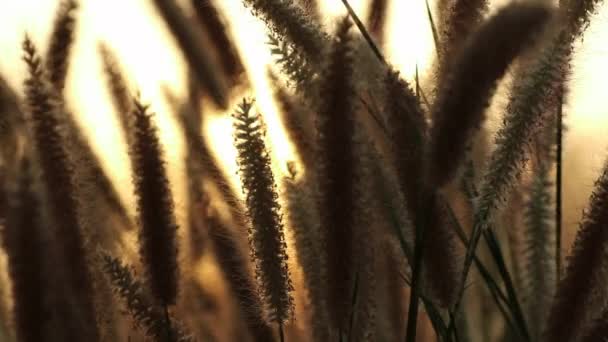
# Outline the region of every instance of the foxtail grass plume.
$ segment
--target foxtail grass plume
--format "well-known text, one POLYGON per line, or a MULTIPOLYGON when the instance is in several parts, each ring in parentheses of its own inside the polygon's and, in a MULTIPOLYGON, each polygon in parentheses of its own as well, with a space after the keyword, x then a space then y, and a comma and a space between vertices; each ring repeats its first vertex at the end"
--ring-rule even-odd
POLYGON ((566 26, 565 29, 571 37, 579 37, 588 27, 590 23, 592 15, 596 12, 603 2, 603 0, 559 0, 559 4, 563 21, 566 26))
POLYGON ((430 183, 440 188, 445 185, 452 179, 464 157, 467 144, 476 129, 480 127, 485 118, 485 112, 497 83, 515 58, 534 42, 551 17, 551 9, 545 5, 516 3, 502 9, 485 23, 471 38, 450 68, 449 75, 440 88, 432 117, 434 122, 430 135, 430 183))
POLYGON ((228 89, 226 83, 218 69, 215 65, 216 62, 209 52, 210 46, 209 42, 205 39, 201 31, 189 21, 175 0, 154 0, 153 3, 163 18, 184 54, 185 59, 192 70, 201 86, 203 87, 217 106, 222 109, 226 109, 228 105, 228 89))
POLYGON ((310 61, 317 65, 322 62, 321 56, 327 41, 327 36, 321 29, 294 0, 242 0, 245 5, 251 8, 252 12, 263 20, 273 33, 280 39, 293 44, 297 49, 301 50, 310 61))
POLYGON ((54 25, 49 47, 46 56, 46 68, 48 72, 48 77, 58 93, 61 93, 64 89, 71 49, 74 38, 76 21, 75 13, 79 6, 77 0, 62 0, 59 6, 54 25))
POLYGON ((410 218, 413 222, 417 213, 419 198, 422 187, 422 168, 427 140, 427 123, 419 101, 407 82, 400 77, 398 73, 388 70, 384 80, 385 94, 385 109, 387 126, 390 134, 392 153, 402 192, 405 198, 410 218))
MULTIPOLYGON (((206 230, 202 227, 201 220, 201 216, 199 207, 206 204, 210 200, 203 190, 203 167, 197 155, 199 153, 196 148, 195 136, 184 134, 187 149, 184 161, 187 175, 188 187, 188 226, 190 245, 190 256, 192 261, 196 261, 204 254, 206 246, 206 230)), ((181 106, 179 112, 175 112, 182 126, 191 123, 193 132, 200 134, 203 118, 202 109, 200 105, 199 88, 195 79, 189 78, 189 83, 188 98, 181 106)), ((187 127, 181 128, 186 134, 187 127)))
POLYGON ((516 82, 510 93, 510 98, 501 127, 495 135, 495 149, 490 156, 487 169, 482 179, 475 215, 474 235, 486 229, 498 205, 503 202, 506 193, 515 183, 522 171, 522 167, 527 158, 528 142, 531 136, 540 130, 546 109, 553 99, 557 98, 554 85, 562 82, 563 78, 562 66, 569 60, 568 51, 569 47, 557 39, 550 42, 550 45, 543 50, 538 58, 533 64, 528 74, 516 82))
MULTIPOLYGON (((47 78, 53 87, 53 94, 58 101, 64 102, 63 92, 70 64, 70 59, 75 39, 77 21, 76 14, 80 4, 75 0, 62 0, 59 5, 50 39, 50 43, 46 55, 46 66, 47 78)), ((65 145, 70 155, 75 155, 74 165, 87 169, 91 176, 82 182, 94 184, 106 201, 123 220, 129 226, 129 220, 125 210, 117 195, 116 191, 107 176, 103 171, 96 156, 87 140, 81 132, 72 114, 67 111, 64 103, 58 103, 57 108, 61 113, 61 120, 67 132, 66 136, 69 143, 65 145)))
POLYGON ((127 80, 121 69, 117 58, 109 46, 105 43, 99 43, 98 48, 99 54, 101 58, 103 69, 105 75, 107 88, 110 93, 114 107, 117 113, 124 135, 127 140, 131 139, 132 133, 131 113, 132 107, 132 98, 127 84, 127 80))
POLYGON ((285 75, 289 81, 288 85, 293 88, 302 95, 303 99, 309 102, 313 102, 316 97, 316 92, 317 88, 315 84, 316 70, 307 60, 305 56, 296 49, 287 41, 275 33, 271 32, 268 37, 269 39, 268 43, 271 53, 275 59, 275 63, 277 64, 283 75, 285 75))
MULTIPOLYGON (((47 77, 53 87, 54 95, 57 99, 63 102, 63 92, 70 64, 71 51, 74 44, 76 29, 76 12, 80 6, 77 0, 63 0, 59 5, 50 39, 50 44, 46 54, 46 66, 47 77)), ((69 142, 66 146, 70 154, 75 154, 75 165, 87 168, 93 177, 83 180, 84 183, 93 183, 110 206, 118 213, 125 223, 129 226, 129 220, 125 210, 120 201, 113 186, 101 168, 99 161, 92 150, 87 140, 80 131, 72 113, 68 113, 63 104, 58 104, 58 110, 62 111, 61 119, 66 127, 67 135, 69 142)))
POLYGON ((530 197, 526 203, 525 218, 525 248, 523 252, 525 256, 523 293, 522 297, 526 304, 528 315, 528 325, 534 338, 538 340, 542 331, 542 325, 546 318, 555 288, 555 279, 554 246, 555 242, 554 235, 554 228, 551 223, 553 205, 551 195, 551 183, 549 179, 549 171, 547 165, 539 165, 533 176, 530 192, 530 197))
POLYGON ((152 116, 149 112, 149 107, 143 104, 136 98, 133 103, 133 125, 134 129, 133 144, 129 147, 133 166, 133 179, 140 229, 139 238, 140 256, 146 271, 147 281, 155 297, 162 305, 167 306, 175 304, 178 288, 177 239, 176 235, 178 227, 175 221, 173 200, 166 173, 165 163, 162 158, 162 148, 158 136, 157 129, 152 121, 152 116))
POLYGON ((271 328, 265 321, 263 314, 263 308, 256 291, 256 287, 249 274, 246 256, 242 253, 236 237, 215 214, 210 214, 205 216, 205 224, 218 263, 223 272, 231 292, 235 295, 239 310, 252 337, 255 342, 259 342, 272 341, 274 337, 271 328))
POLYGON ((327 297, 330 322, 335 331, 345 331, 355 278, 353 240, 354 218, 356 206, 355 180, 356 156, 354 152, 355 111, 353 81, 353 63, 350 33, 351 23, 347 17, 339 23, 331 52, 328 58, 328 63, 321 78, 320 89, 321 98, 317 126, 319 136, 318 149, 318 179, 320 192, 319 201, 323 247, 326 259, 326 271, 328 290, 327 297))
POLYGON ((436 301, 438 306, 449 307, 453 305, 457 299, 457 289, 461 275, 461 269, 459 263, 461 259, 458 248, 457 237, 453 226, 455 223, 450 221, 448 211, 451 210, 446 202, 441 197, 437 196, 432 199, 429 203, 428 212, 426 222, 423 243, 423 285, 426 290, 425 294, 436 301))
POLYGON ((367 26, 370 32, 379 43, 382 44, 385 36, 384 32, 386 28, 388 10, 389 6, 389 0, 372 0, 370 5, 370 9, 367 21, 367 26))
MULTIPOLYGON (((241 202, 233 190, 227 177, 214 158, 212 152, 212 148, 209 143, 201 133, 197 129, 197 124, 191 115, 182 115, 182 105, 179 99, 173 94, 165 88, 165 94, 168 101, 177 117, 178 124, 182 129, 188 143, 193 145, 188 147, 193 149, 193 155, 201 165, 201 177, 208 177, 216 187, 220 194, 222 199, 228 206, 233 219, 238 226, 245 226, 244 215, 241 202)), ((193 105, 187 111, 194 111, 193 105)))
MULTIPOLYGON (((391 136, 392 152, 396 170, 406 204, 408 220, 415 225, 422 219, 420 207, 424 192, 427 186, 423 179, 423 166, 425 161, 426 145, 428 140, 427 131, 428 126, 418 99, 409 86, 395 71, 389 70, 384 80, 384 86, 386 90, 386 104, 387 122, 391 136)), ((424 244, 429 251, 441 251, 441 253, 431 252, 424 253, 423 261, 425 269, 423 276, 433 298, 438 300, 443 306, 449 306, 455 299, 455 288, 459 277, 458 273, 455 234, 449 229, 444 208, 437 200, 429 204, 429 217, 434 218, 426 224, 426 238, 424 244)), ((404 241, 402 247, 413 265, 413 255, 404 241)))
POLYGON ((312 120, 309 118, 310 112, 303 102, 296 96, 292 95, 288 91, 280 82, 276 77, 272 77, 274 81, 273 85, 275 98, 280 106, 282 121, 291 141, 295 146, 298 154, 300 158, 307 167, 312 167, 314 164, 314 156, 315 152, 314 141, 315 132, 312 120))
POLYGON ((44 252, 47 248, 43 244, 41 217, 40 199, 34 189, 33 173, 31 162, 26 158, 21 161, 18 179, 13 189, 7 189, 5 194, 7 202, 7 216, 2 234, 2 239, 9 262, 9 274, 12 284, 12 290, 14 297, 14 314, 18 341, 29 342, 35 342, 43 340, 45 331, 43 327, 47 325, 45 316, 46 308, 48 285, 44 278, 43 267, 44 252))
POLYGON ((320 7, 319 0, 299 0, 299 5, 303 8, 305 13, 312 19, 318 21, 321 19, 321 11, 320 7))
POLYGON ((234 139, 238 154, 239 173, 244 193, 248 216, 250 220, 249 237, 251 252, 255 265, 257 278, 262 298, 267 310, 269 321, 283 324, 290 318, 292 313, 293 299, 291 293, 293 289, 287 264, 286 246, 281 213, 274 177, 271 168, 270 154, 266 148, 264 140, 265 130, 260 114, 253 111, 253 102, 244 99, 233 115, 234 123, 234 139))
MULTIPOLYGON (((23 130, 25 117, 22 112, 20 105, 21 100, 18 98, 17 94, 0 74, 0 164, 3 167, 15 167, 18 163, 22 143, 21 134, 23 130)), ((3 202, 0 201, 0 220, 2 215, 3 202)))
POLYGON ((330 338, 328 329, 326 301, 326 287, 322 279, 326 279, 324 274, 325 268, 323 258, 318 257, 321 255, 319 216, 315 203, 315 198, 309 187, 311 182, 309 178, 299 180, 293 179, 286 179, 284 183, 290 227, 293 232, 295 243, 295 249, 304 274, 310 309, 308 320, 312 331, 311 334, 316 342, 326 341, 330 338))
POLYGON ((171 329, 171 337, 170 342, 193 342, 196 340, 183 330, 178 323, 173 320, 167 322, 162 308, 155 304, 146 291, 143 283, 137 279, 133 268, 127 265, 123 264, 120 260, 105 252, 101 252, 100 257, 100 262, 105 273, 113 287, 113 291, 124 303, 125 309, 131 316, 136 326, 142 329, 147 336, 159 342, 166 341, 166 333, 167 329, 171 329), (166 326, 170 323, 170 327, 166 326))
MULTIPOLYGON (((552 107, 554 100, 564 95, 565 87, 558 86, 564 84, 564 66, 570 65, 574 40, 582 35, 591 14, 596 8, 598 1, 589 0, 578 3, 574 2, 562 2, 562 19, 567 18, 564 26, 552 38, 542 50, 525 75, 516 81, 510 94, 502 125, 496 134, 495 143, 496 147, 490 158, 486 172, 483 178, 475 216, 475 225, 473 232, 472 251, 476 244, 475 240, 487 226, 495 209, 502 202, 505 192, 510 188, 521 173, 521 168, 526 159, 527 143, 532 135, 540 131, 548 108, 552 107), (584 5, 580 8, 577 4, 584 5)), ((469 254, 465 266, 465 275, 471 259, 469 254)))
MULTIPOLYGON (((564 83, 564 66, 570 65, 574 40, 582 35, 592 13, 596 10, 600 1, 596 0, 573 1, 564 0, 561 4, 560 12, 566 26, 560 29, 544 48, 523 77, 516 81, 510 93, 502 125, 496 135, 495 143, 497 147, 491 156, 481 189, 478 216, 485 221, 489 218, 489 214, 497 205, 504 194, 521 172, 521 166, 526 159, 527 143, 532 135, 539 131, 542 126, 544 114, 558 96, 559 87, 555 87, 564 83)), ((562 91, 561 95, 566 96, 562 91)))
POLYGON ((230 35, 227 27, 218 9, 215 4, 215 0, 190 0, 191 4, 194 9, 197 20, 200 25, 207 34, 217 53, 224 72, 228 77, 231 82, 237 81, 244 71, 244 67, 240 56, 234 44, 234 41, 230 35))
POLYGON ((36 154, 41 170, 45 193, 48 202, 51 218, 55 227, 55 236, 65 262, 74 299, 79 307, 84 324, 81 328, 83 336, 79 336, 91 341, 97 340, 98 334, 95 322, 95 311, 93 303, 93 289, 84 244, 75 195, 75 190, 73 180, 73 169, 65 147, 66 142, 60 131, 61 123, 59 118, 58 107, 43 70, 42 61, 30 39, 26 36, 23 43, 24 54, 23 58, 27 65, 29 74, 25 83, 26 101, 29 113, 29 118, 36 154))
POLYGON ((605 228, 608 223, 608 165, 604 169, 595 184, 595 189, 591 196, 588 206, 576 236, 563 278, 560 282, 548 317, 542 341, 573 341, 577 338, 584 328, 591 324, 594 316, 600 310, 596 303, 605 303, 608 298, 605 290, 606 268, 606 248, 608 240, 608 233, 605 228))
POLYGON ((484 15, 488 9, 488 0, 455 0, 449 6, 447 1, 440 1, 440 17, 444 18, 440 22, 441 37, 440 56, 445 59, 446 64, 451 62, 448 58, 459 53, 468 37, 473 33, 482 22, 484 15))

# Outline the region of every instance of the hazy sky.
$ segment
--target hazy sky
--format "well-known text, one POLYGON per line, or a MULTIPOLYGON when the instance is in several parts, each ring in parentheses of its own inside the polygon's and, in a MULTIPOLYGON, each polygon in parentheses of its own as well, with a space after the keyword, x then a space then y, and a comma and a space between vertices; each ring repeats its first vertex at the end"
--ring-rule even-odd
MULTIPOLYGON (((78 36, 68 80, 69 103, 81 116, 81 121, 93 137, 94 145, 109 168, 115 170, 128 161, 122 150, 123 139, 116 127, 116 120, 104 89, 96 47, 99 40, 108 42, 120 58, 123 66, 128 69, 133 88, 141 91, 144 101, 150 102, 157 115, 169 160, 176 161, 181 160, 182 142, 173 124, 160 90, 161 84, 167 85, 178 94, 184 94, 183 83, 185 72, 182 58, 169 35, 147 0, 81 0, 78 36)), ((577 54, 568 101, 565 155, 565 187, 566 223, 570 225, 578 220, 579 215, 587 200, 593 182, 607 156, 608 116, 608 91, 604 88, 608 73, 608 44, 608 10, 602 10, 595 18, 577 54)), ((9 79, 10 83, 20 90, 25 71, 20 48, 24 33, 28 32, 41 50, 45 48, 58 0, 0 0, 0 73, 9 79)), ((255 95, 260 108, 266 116, 274 145, 273 151, 282 162, 289 158, 290 148, 288 144, 276 143, 284 138, 277 127, 276 110, 270 98, 265 77, 265 66, 271 63, 262 24, 243 7, 240 0, 220 0, 219 3, 226 13, 245 59, 250 76, 255 84, 255 95)), ((389 21, 389 43, 386 49, 389 59, 407 76, 411 76, 417 63, 421 71, 429 66, 433 52, 432 40, 423 0, 395 0, 392 6, 389 21)), ((215 120, 208 131, 222 146, 220 157, 234 168, 228 120, 215 120)), ((324 0, 324 11, 333 15, 341 15, 345 13, 340 0, 324 0)), ((130 183, 129 174, 113 172, 115 180, 123 184, 124 196, 129 196, 130 183)), ((365 13, 364 1, 351 0, 355 8, 361 15, 365 13)), ((174 162, 171 179, 179 179, 180 163, 174 162)), ((182 193, 178 192, 176 201, 179 207, 182 193)))

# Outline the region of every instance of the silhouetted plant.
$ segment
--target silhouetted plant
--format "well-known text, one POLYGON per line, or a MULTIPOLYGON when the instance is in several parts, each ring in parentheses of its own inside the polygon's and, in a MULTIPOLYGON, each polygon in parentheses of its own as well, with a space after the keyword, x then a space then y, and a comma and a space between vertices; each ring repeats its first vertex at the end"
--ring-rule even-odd
POLYGON ((268 320, 283 326, 291 316, 293 308, 293 300, 290 293, 293 289, 287 264, 286 244, 283 229, 282 217, 280 213, 281 207, 277 200, 276 186, 271 168, 270 156, 265 146, 265 129, 260 115, 252 110, 253 102, 244 99, 237 110, 233 115, 234 121, 234 135, 235 145, 239 154, 238 158, 239 172, 246 200, 245 201, 251 225, 249 229, 249 238, 252 258, 255 263, 255 271, 263 301, 268 312, 268 320))
POLYGON ((353 241, 354 217, 358 195, 355 191, 355 170, 357 162, 354 152, 355 108, 352 98, 354 94, 352 76, 353 64, 349 33, 351 25, 349 19, 343 19, 338 28, 328 63, 322 76, 320 94, 329 94, 321 100, 317 125, 318 134, 319 168, 318 174, 319 184, 319 206, 321 218, 321 234, 327 266, 326 272, 328 289, 327 298, 330 322, 336 331, 346 332, 348 315, 352 294, 352 288, 355 276, 353 241))
POLYGON ((231 292, 235 296, 241 314, 250 333, 256 342, 268 341, 273 340, 273 334, 269 326, 264 319, 262 304, 258 296, 254 282, 250 278, 248 271, 246 255, 243 255, 236 238, 232 232, 227 228, 215 214, 210 214, 205 217, 205 222, 214 251, 219 264, 223 271, 231 292))
POLYGON ((130 242, 133 232, 114 229, 116 213, 128 227, 131 219, 85 132, 80 129, 78 113, 72 111, 65 89, 77 31, 77 0, 61 0, 57 10, 44 60, 27 36, 23 44, 27 72, 23 99, 0 77, 0 222, 11 284, 14 321, 0 323, 0 335, 23 341, 93 341, 136 337, 162 341, 248 339, 259 342, 406 340, 416 342, 430 329, 437 340, 453 342, 497 338, 508 341, 598 341, 606 338, 606 224, 608 209, 608 167, 601 173, 582 220, 564 275, 560 281, 563 117, 576 43, 590 23, 601 0, 559 0, 559 11, 544 2, 522 0, 500 7, 488 18, 489 0, 439 0, 425 3, 438 58, 429 78, 417 73, 411 81, 400 75, 381 47, 409 42, 387 41, 389 9, 396 1, 370 0, 368 16, 362 21, 348 0, 341 1, 348 16, 328 30, 317 0, 242 0, 243 5, 267 25, 269 50, 278 68, 268 70, 280 118, 298 156, 287 163, 288 177, 275 170, 263 120, 250 99, 243 100, 232 115, 238 169, 244 197, 237 196, 202 127, 218 115, 208 108, 226 110, 236 92, 259 86, 248 82, 250 57, 234 40, 229 25, 233 19, 219 0, 191 0, 189 14, 174 0, 153 1, 188 64, 187 94, 183 100, 167 87, 162 89, 185 143, 187 201, 175 208, 168 168, 153 116, 139 98, 132 99, 129 73, 108 43, 97 43, 107 87, 129 147, 139 231, 134 249, 130 242), (506 101, 492 151, 478 135, 499 84, 511 68, 514 76, 506 86, 506 101), (190 228, 179 238, 177 220, 184 207, 190 228), (127 315, 116 315, 109 289, 123 302, 127 315), (129 330, 127 318, 141 330, 141 337, 129 330), (185 322, 198 336, 188 334, 179 322, 185 322), (185 243, 189 258, 177 258, 185 243), (212 276, 217 275, 228 290, 224 292, 212 276), (100 247, 112 250, 91 258, 100 247), (140 281, 134 271, 141 266, 144 276, 140 281), (508 244, 502 227, 511 229, 508 244), (292 252, 297 262, 287 262, 292 252), (139 254, 141 265, 132 261, 139 254))
POLYGON ((75 16, 75 12, 79 6, 77 0, 63 0, 59 6, 54 25, 54 30, 51 35, 50 45, 46 57, 46 65, 49 75, 49 80, 60 94, 63 91, 67 75, 67 71, 70 51, 74 37, 76 21, 75 16))
POLYGON ((85 338, 92 341, 96 340, 98 335, 95 323, 95 312, 93 302, 93 292, 90 273, 86 255, 75 195, 73 179, 73 169, 64 146, 66 142, 60 131, 61 125, 58 112, 61 108, 56 102, 42 67, 42 61, 30 39, 26 37, 23 44, 24 58, 28 68, 29 76, 25 83, 26 97, 29 113, 29 117, 36 154, 40 166, 45 189, 46 203, 49 207, 51 218, 55 227, 55 235, 65 262, 71 286, 77 304, 80 308, 83 322, 80 338, 85 338))
POLYGON ((138 327, 145 330, 146 335, 153 338, 157 341, 182 342, 186 342, 195 341, 193 337, 189 335, 180 328, 179 323, 172 320, 167 321, 165 315, 164 308, 155 304, 155 300, 146 292, 145 287, 135 276, 133 268, 123 264, 120 260, 106 253, 102 252, 100 256, 100 262, 102 262, 102 266, 114 288, 115 294, 121 298, 125 303, 125 307, 138 327), (167 340, 167 330, 171 331, 170 338, 167 340))
POLYGON ((133 163, 133 180, 139 217, 140 230, 139 237, 142 262, 146 269, 147 281, 151 288, 152 293, 161 305, 167 306, 175 304, 178 288, 177 239, 176 234, 178 227, 175 221, 172 196, 167 177, 160 143, 157 132, 147 105, 142 104, 138 98, 133 101, 133 123, 134 131, 133 144, 129 147, 133 163))
POLYGON ((34 189, 33 172, 31 162, 25 157, 18 170, 19 174, 14 189, 7 189, 6 194, 8 214, 3 231, 2 240, 9 259, 9 272, 12 282, 15 301, 14 307, 16 324, 17 337, 19 341, 30 342, 42 340, 45 332, 43 328, 48 324, 45 317, 48 309, 45 304, 49 300, 46 296, 48 287, 45 283, 43 267, 43 255, 45 248, 42 233, 40 200, 37 193, 34 189))

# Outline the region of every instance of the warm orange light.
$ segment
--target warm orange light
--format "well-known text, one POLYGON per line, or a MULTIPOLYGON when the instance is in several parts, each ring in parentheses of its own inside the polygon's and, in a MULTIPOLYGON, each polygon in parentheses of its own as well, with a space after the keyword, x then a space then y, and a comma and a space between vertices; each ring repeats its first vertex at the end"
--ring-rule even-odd
MULTIPOLYGON (((133 90, 140 91, 144 101, 151 104, 159 126, 178 208, 182 208, 185 202, 185 185, 182 181, 183 161, 183 143, 161 91, 161 85, 166 85, 178 96, 184 96, 186 68, 180 53, 162 21, 147 0, 108 0, 104 1, 81 1, 79 28, 68 81, 68 99, 72 109, 80 115, 81 122, 91 137, 91 141, 128 204, 132 202, 132 189, 124 141, 105 90, 97 53, 97 41, 107 41, 120 59, 121 64, 128 71, 133 90)), ((608 78, 608 68, 604 67, 608 52, 603 43, 608 32, 608 22, 605 9, 600 9, 600 14, 594 19, 574 62, 571 89, 567 99, 567 130, 565 150, 565 178, 577 185, 565 184, 566 197, 571 192, 573 197, 565 203, 565 211, 572 213, 572 222, 576 222, 595 178, 605 158, 608 127, 608 98, 604 93, 604 80, 608 78), (580 191, 581 183, 587 191, 580 191)), ((226 14, 253 88, 240 95, 256 97, 258 109, 264 114, 278 179, 285 174, 285 163, 295 158, 293 151, 280 124, 266 74, 267 67, 273 62, 266 45, 267 39, 263 23, 252 15, 243 5, 241 0, 221 0, 216 2, 226 14)), ((22 0, 18 1, 0 1, 0 53, 0 73, 8 79, 9 83, 19 90, 26 74, 20 48, 24 33, 28 32, 41 51, 44 51, 58 0, 22 0)), ((385 53, 391 63, 411 80, 417 65, 422 77, 432 64, 435 56, 434 46, 424 1, 391 0, 385 53)), ((232 143, 232 128, 229 112, 208 116, 206 135, 210 138, 215 152, 236 187, 239 183, 236 174, 235 153, 232 143)), ((340 0, 321 1, 325 26, 331 32, 333 18, 347 14, 340 0)), ((367 0, 349 0, 363 21, 367 14, 367 0)), ((496 0, 491 2, 494 9, 508 0, 496 0)), ((234 105, 239 100, 237 95, 233 100, 234 105)))

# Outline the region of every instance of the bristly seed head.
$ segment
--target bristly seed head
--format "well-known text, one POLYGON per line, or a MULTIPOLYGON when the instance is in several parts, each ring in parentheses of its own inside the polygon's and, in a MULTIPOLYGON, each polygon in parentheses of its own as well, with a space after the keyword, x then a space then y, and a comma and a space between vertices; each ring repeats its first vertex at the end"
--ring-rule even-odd
POLYGON ((140 230, 139 239, 142 262, 147 272, 148 282, 155 297, 164 306, 175 304, 178 288, 177 239, 176 234, 178 227, 175 221, 173 201, 167 177, 157 130, 152 121, 148 110, 148 106, 143 104, 136 98, 133 103, 133 117, 134 133, 133 140, 130 150, 133 166, 133 180, 137 202, 137 210, 139 217, 140 230))
POLYGON ((271 165, 270 155, 266 148, 264 140, 265 132, 260 114, 252 110, 253 102, 244 99, 237 111, 233 114, 234 124, 234 139, 238 154, 239 172, 244 192, 248 215, 251 222, 249 237, 252 257, 256 267, 256 277, 261 288, 261 294, 267 308, 269 321, 281 324, 289 319, 293 310, 293 300, 291 296, 293 289, 287 264, 286 244, 283 229, 281 210, 271 165))

